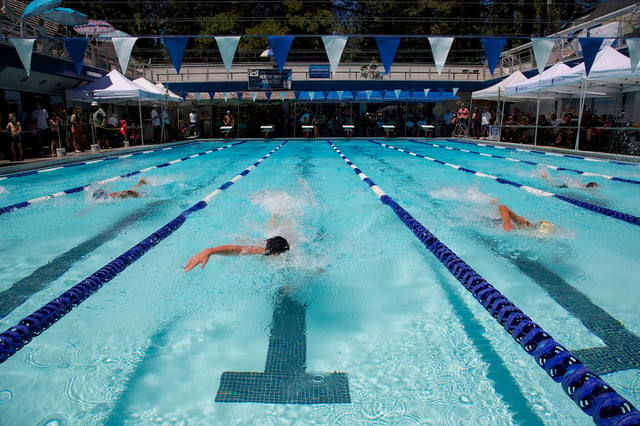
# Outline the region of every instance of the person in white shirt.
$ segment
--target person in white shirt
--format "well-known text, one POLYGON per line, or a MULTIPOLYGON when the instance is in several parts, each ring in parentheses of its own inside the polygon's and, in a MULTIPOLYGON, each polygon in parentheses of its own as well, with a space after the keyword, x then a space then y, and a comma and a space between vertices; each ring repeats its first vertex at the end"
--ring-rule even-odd
POLYGON ((151 113, 151 119, 153 130, 153 143, 159 143, 161 134, 161 125, 160 116, 157 109, 159 105, 153 105, 151 113))
POLYGON ((492 116, 490 111, 489 111, 488 107, 485 106, 483 111, 481 115, 481 121, 482 135, 483 137, 487 137, 489 133, 489 127, 491 123, 492 116))

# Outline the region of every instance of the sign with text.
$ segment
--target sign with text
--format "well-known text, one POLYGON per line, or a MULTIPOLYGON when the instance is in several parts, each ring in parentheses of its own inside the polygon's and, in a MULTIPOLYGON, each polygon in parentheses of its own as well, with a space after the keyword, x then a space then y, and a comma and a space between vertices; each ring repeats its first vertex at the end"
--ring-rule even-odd
POLYGON ((330 78, 330 66, 328 65, 310 65, 309 68, 309 78, 330 78))
POLYGON ((292 69, 283 69, 281 74, 278 69, 248 69, 248 90, 269 90, 280 89, 289 90, 291 89, 292 75, 292 69))

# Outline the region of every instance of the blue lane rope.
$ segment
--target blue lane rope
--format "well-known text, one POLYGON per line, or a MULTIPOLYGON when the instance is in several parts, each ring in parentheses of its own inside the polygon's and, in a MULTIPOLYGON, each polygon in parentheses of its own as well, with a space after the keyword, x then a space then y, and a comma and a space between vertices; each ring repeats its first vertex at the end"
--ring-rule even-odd
POLYGON ((95 183, 91 183, 68 189, 55 193, 39 197, 0 208, 0 215, 6 214, 19 209, 25 208, 39 202, 59 197, 84 191, 88 188, 97 185, 111 183, 115 181, 133 176, 138 174, 147 172, 156 168, 163 168, 194 158, 229 148, 235 145, 246 143, 246 141, 242 141, 213 149, 178 159, 173 160, 132 172, 102 180, 95 183))
POLYGON ((583 364, 570 352, 556 341, 537 324, 436 237, 388 195, 340 151, 332 142, 328 141, 333 150, 343 159, 362 181, 366 183, 383 204, 387 205, 421 242, 474 297, 497 321, 528 354, 533 356, 538 365, 557 383, 561 383, 564 392, 597 424, 605 426, 640 424, 640 414, 631 403, 618 394, 614 389, 583 364))
POLYGON ((582 208, 638 226, 640 226, 640 217, 607 208, 554 193, 538 189, 495 176, 483 173, 457 165, 449 163, 399 148, 373 140, 368 141, 393 150, 394 150, 450 167, 460 171, 472 174, 479 177, 492 179, 500 184, 509 185, 526 191, 537 196, 548 197, 552 197, 582 208))
POLYGON ((204 209, 209 204, 210 200, 227 189, 258 166, 288 142, 284 142, 230 180, 225 183, 152 234, 62 294, 0 334, 0 363, 2 363, 31 341, 34 337, 39 335, 98 290, 106 283, 110 281, 159 243, 181 227, 191 213, 204 209))
POLYGON ((447 139, 448 141, 457 143, 501 149, 513 151, 533 153, 534 154, 545 155, 569 158, 593 162, 603 162, 626 166, 632 166, 639 167, 640 162, 601 159, 573 154, 566 154, 548 151, 537 150, 533 149, 516 148, 505 146, 482 143, 477 143, 451 139, 447 139))
POLYGON ((486 153, 453 147, 445 145, 441 145, 412 139, 409 141, 443 149, 456 151, 505 160, 515 162, 538 166, 543 166, 556 171, 569 171, 580 175, 592 177, 599 177, 614 181, 636 184, 640 184, 640 180, 635 180, 635 179, 612 176, 568 168, 555 166, 548 164, 535 162, 526 160, 522 160, 486 153))
POLYGON ((32 170, 23 172, 19 172, 2 176, 0 176, 0 181, 7 179, 14 178, 23 177, 41 173, 45 173, 65 168, 94 164, 104 161, 112 161, 139 155, 143 155, 172 149, 181 148, 187 145, 191 145, 200 142, 191 142, 153 149, 128 153, 120 155, 107 157, 79 162, 72 163, 54 167, 36 170, 32 170))

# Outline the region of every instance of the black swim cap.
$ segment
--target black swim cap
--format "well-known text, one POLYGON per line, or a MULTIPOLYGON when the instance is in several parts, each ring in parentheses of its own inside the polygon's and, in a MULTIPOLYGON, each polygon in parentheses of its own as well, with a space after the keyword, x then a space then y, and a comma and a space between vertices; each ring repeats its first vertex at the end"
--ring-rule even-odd
POLYGON ((272 255, 282 253, 289 250, 289 245, 286 239, 280 236, 276 236, 268 239, 267 240, 265 248, 264 255, 272 255))
POLYGON ((598 184, 595 182, 588 182, 586 185, 587 188, 591 188, 598 187, 598 184))
POLYGON ((94 199, 105 199, 109 198, 109 193, 106 191, 102 189, 97 189, 99 190, 94 191, 92 196, 93 196, 94 199))

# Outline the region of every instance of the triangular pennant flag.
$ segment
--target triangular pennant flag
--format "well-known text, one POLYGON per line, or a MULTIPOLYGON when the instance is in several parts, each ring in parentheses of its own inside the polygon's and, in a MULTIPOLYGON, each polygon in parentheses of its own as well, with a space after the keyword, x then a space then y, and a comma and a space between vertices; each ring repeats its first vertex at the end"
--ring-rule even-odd
POLYGON ((161 38, 171 58, 177 73, 179 74, 187 42, 189 41, 189 37, 172 37, 168 38, 161 38))
POLYGON ((400 37, 388 36, 377 36, 375 38, 380 55, 385 69, 385 73, 389 75, 394 58, 400 42, 400 37))
POLYGON ((381 90, 380 93, 380 98, 383 99, 385 98, 387 91, 388 90, 381 90))
POLYGON ((265 94, 267 101, 270 101, 272 93, 273 92, 267 91, 269 92, 265 92, 265 94))
POLYGON ((133 47, 138 38, 136 37, 114 37, 110 40, 112 40, 116 54, 118 58, 121 69, 122 74, 125 75, 127 70, 132 50, 133 47))
POLYGON ((222 57, 223 63, 227 72, 230 73, 230 71, 240 38, 239 36, 216 36, 215 39, 222 57))
POLYGON ((447 37, 428 37, 434 59, 435 64, 438 74, 441 74, 453 42, 455 38, 447 37))
POLYGON ((238 103, 239 102, 241 102, 243 97, 243 92, 237 92, 238 103))
POLYGON ((295 36, 268 36, 269 43, 274 53, 274 57, 280 73, 282 73, 285 62, 286 64, 286 59, 293 40, 295 36))
POLYGON ((354 99, 354 101, 357 97, 358 92, 357 90, 353 90, 352 93, 352 99, 354 99))
POLYGON ((300 98, 301 92, 299 91, 294 91, 294 95, 297 101, 300 98))
POLYGON ((253 102, 255 102, 257 98, 258 93, 256 92, 251 92, 250 95, 252 99, 253 102))
POLYGON ((371 90, 365 90, 365 93, 368 100, 370 100, 371 96, 373 91, 371 90))
POLYGON ((309 91, 308 94, 311 101, 313 101, 315 97, 315 92, 313 91, 309 91))
POLYGON ((452 91, 454 97, 456 96, 459 89, 460 88, 453 88, 452 91))
POLYGON ((344 91, 337 91, 338 99, 341 100, 342 100, 343 94, 344 96, 344 91))
POLYGON ((323 95, 323 99, 327 99, 329 95, 329 92, 327 91, 323 91, 322 94, 323 95))
POLYGON ((506 38, 483 38, 482 41, 484 47, 488 65, 491 75, 493 76, 496 66, 499 60, 500 55, 503 49, 506 42, 506 38))
POLYGON ((347 41, 349 37, 343 36, 322 36, 322 40, 324 44, 325 50, 329 59, 330 65, 330 71, 332 74, 336 72, 340 61, 340 59, 347 41))
POLYGON ((195 93, 194 92, 194 96, 197 102, 200 102, 201 97, 201 93, 199 92, 195 93))
POLYGON ((31 63, 34 41, 35 43, 35 39, 23 39, 11 38, 10 40, 14 46, 25 69, 27 76, 30 76, 31 63))
POLYGON ((81 72, 86 51, 88 44, 89 38, 83 37, 81 38, 64 38, 65 47, 69 54, 76 68, 77 75, 81 75, 81 72))
POLYGON ((230 94, 228 93, 230 92, 224 92, 223 95, 224 101, 227 102, 230 94))
POLYGON ((208 92, 209 98, 212 102, 214 100, 215 92, 208 92))
POLYGON ((399 99, 401 91, 401 89, 394 89, 394 92, 396 100, 399 99))
POLYGON ((430 90, 431 89, 424 89, 423 92, 424 90, 424 94, 425 98, 427 98, 429 94, 430 90))
POLYGON ((539 74, 542 74, 545 68, 551 53, 555 44, 555 38, 545 38, 540 37, 538 38, 532 38, 531 40, 539 74))
POLYGON ((639 62, 640 62, 640 38, 626 38, 626 42, 629 48, 629 54, 631 62, 631 68, 632 72, 635 72, 639 62))
POLYGON ((583 60, 585 67, 586 76, 588 77, 592 66, 596 56, 601 47, 603 42, 603 38, 597 38, 579 38, 579 42, 582 48, 583 60))
POLYGON ((280 99, 283 103, 286 97, 286 92, 280 92, 280 99))

